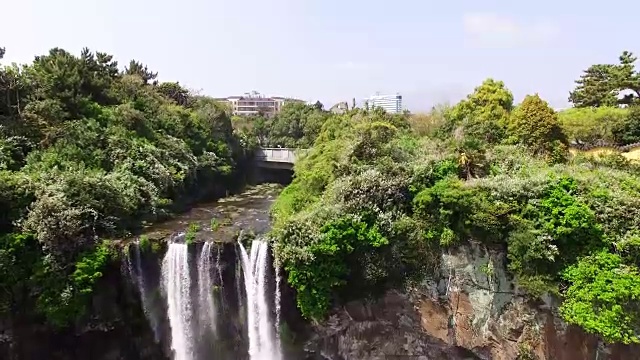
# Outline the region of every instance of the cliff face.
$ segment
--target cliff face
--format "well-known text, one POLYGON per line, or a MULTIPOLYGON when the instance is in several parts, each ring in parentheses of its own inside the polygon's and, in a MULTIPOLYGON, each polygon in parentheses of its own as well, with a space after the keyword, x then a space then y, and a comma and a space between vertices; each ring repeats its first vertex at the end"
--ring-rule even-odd
MULTIPOLYGON (((512 360, 625 360, 638 358, 639 347, 621 346, 608 347, 578 328, 564 324, 555 312, 557 305, 550 300, 546 303, 531 304, 518 295, 504 268, 504 255, 472 245, 444 254, 439 279, 427 281, 405 292, 389 291, 377 301, 353 301, 335 310, 327 322, 319 325, 305 325, 296 310, 292 290, 282 284, 282 317, 288 324, 289 334, 282 338, 286 359, 376 360, 405 359, 471 360, 475 359, 512 360)), ((62 360, 81 359, 104 360, 170 360, 169 334, 165 310, 158 298, 155 305, 148 305, 160 324, 153 328, 144 313, 139 291, 129 277, 124 263, 112 265, 98 286, 91 306, 90 317, 70 330, 58 332, 44 326, 0 323, 0 359, 16 360, 47 359, 62 360)), ((207 354, 205 358, 246 359, 246 339, 243 316, 245 310, 238 300, 237 247, 232 244, 220 244, 221 260, 218 264, 222 282, 220 293, 221 339, 215 342, 205 341, 202 346, 217 349, 201 349, 200 354, 207 354)), ((161 254, 145 254, 144 259, 145 279, 153 293, 159 288, 159 271, 161 254)))
POLYGON ((92 300, 87 319, 67 329, 60 330, 32 321, 22 321, 18 319, 0 321, 0 359, 15 360, 38 360, 42 359, 63 360, 81 359, 110 360, 137 360, 166 359, 160 346, 154 342, 154 338, 141 309, 139 296, 132 287, 128 285, 120 270, 119 264, 112 264, 105 272, 92 300))
POLYGON ((463 247, 444 255, 439 280, 426 282, 406 292, 389 291, 383 298, 373 302, 355 301, 337 309, 326 324, 315 327, 315 335, 305 346, 320 359, 391 359, 394 354, 399 359, 419 359, 566 360, 613 360, 636 359, 640 348, 628 346, 606 346, 577 327, 567 326, 556 313, 557 305, 550 300, 546 303, 532 304, 516 294, 515 287, 506 274, 504 254, 483 249, 478 245, 463 247))

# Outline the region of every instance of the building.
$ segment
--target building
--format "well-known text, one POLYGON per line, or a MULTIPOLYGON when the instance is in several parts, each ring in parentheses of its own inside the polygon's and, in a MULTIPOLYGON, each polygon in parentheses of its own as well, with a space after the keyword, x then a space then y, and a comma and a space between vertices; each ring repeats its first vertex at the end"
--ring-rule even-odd
POLYGON ((286 102, 295 101, 301 101, 301 100, 279 97, 266 97, 255 91, 243 94, 245 96, 231 96, 226 98, 218 99, 221 101, 226 101, 230 106, 234 115, 256 115, 261 113, 267 116, 272 116, 280 111, 286 102))
POLYGON ((373 96, 372 96, 366 100, 365 104, 367 109, 373 109, 378 107, 383 108, 386 112, 391 113, 400 113, 403 111, 402 106, 402 97, 400 94, 390 95, 380 95, 379 93, 373 96))

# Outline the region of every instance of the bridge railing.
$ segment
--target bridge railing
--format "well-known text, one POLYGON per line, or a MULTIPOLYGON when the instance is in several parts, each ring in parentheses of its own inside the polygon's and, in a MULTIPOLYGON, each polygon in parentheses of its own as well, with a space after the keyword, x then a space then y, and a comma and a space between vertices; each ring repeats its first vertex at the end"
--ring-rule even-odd
POLYGON ((279 162, 294 163, 296 159, 295 151, 293 149, 285 148, 259 148, 255 155, 257 160, 271 162, 279 162))

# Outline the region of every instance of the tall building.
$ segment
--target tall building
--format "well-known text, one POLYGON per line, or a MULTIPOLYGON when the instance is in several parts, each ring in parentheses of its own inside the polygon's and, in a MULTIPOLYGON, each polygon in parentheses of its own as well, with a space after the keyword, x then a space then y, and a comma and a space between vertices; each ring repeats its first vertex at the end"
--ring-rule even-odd
POLYGON ((279 97, 266 97, 256 91, 251 91, 253 92, 243 94, 245 96, 232 96, 218 100, 228 102, 232 110, 234 115, 256 115, 261 113, 267 116, 271 116, 279 112, 284 104, 291 101, 301 101, 301 100, 279 97))
POLYGON ((391 113, 400 113, 403 111, 402 106, 402 97, 400 94, 390 95, 382 95, 378 94, 372 96, 366 100, 366 109, 373 109, 379 107, 383 108, 386 112, 391 113))

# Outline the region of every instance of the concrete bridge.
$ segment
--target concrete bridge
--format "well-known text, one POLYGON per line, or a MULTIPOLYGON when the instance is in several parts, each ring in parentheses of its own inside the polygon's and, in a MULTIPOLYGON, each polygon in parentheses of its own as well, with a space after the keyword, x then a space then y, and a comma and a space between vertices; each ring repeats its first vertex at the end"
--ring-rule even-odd
POLYGON ((260 148, 255 155, 255 159, 258 167, 276 169, 292 170, 296 159, 296 152, 301 151, 297 149, 285 148, 260 148))

